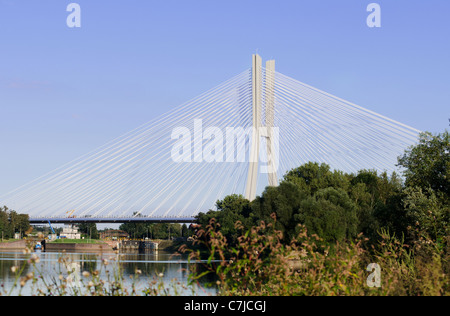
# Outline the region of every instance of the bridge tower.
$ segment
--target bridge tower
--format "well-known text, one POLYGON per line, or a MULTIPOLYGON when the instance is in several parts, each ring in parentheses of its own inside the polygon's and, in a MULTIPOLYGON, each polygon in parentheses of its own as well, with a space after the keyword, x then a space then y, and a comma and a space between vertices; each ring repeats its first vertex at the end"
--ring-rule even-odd
POLYGON ((252 56, 252 96, 253 118, 249 166, 245 195, 248 200, 253 201, 256 197, 257 185, 259 169, 261 138, 265 137, 267 146, 267 153, 268 177, 270 186, 277 186, 278 182, 276 168, 274 141, 275 91, 275 60, 267 60, 263 79, 262 58, 256 54, 252 56), (262 125, 262 106, 265 105, 265 126, 262 125), (263 101, 263 91, 265 92, 263 101))

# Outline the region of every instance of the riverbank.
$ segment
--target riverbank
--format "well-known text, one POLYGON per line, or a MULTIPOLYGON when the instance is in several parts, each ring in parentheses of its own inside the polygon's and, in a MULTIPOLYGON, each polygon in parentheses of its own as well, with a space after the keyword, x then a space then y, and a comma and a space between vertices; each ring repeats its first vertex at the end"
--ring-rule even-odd
POLYGON ((0 250, 21 250, 26 248, 26 242, 23 240, 16 240, 12 241, 2 242, 0 244, 0 250))
MULTIPOLYGON (((45 243, 45 251, 57 252, 64 251, 75 251, 98 252, 113 252, 113 246, 103 241, 92 241, 88 242, 84 241, 78 241, 66 240, 68 241, 49 242, 45 243)), ((27 247, 27 241, 23 240, 16 241, 0 242, 0 250, 25 250, 27 247)))
POLYGON ((100 241, 94 243, 70 242, 50 242, 45 244, 45 251, 54 252, 58 252, 67 251, 74 252, 78 251, 87 252, 112 252, 113 248, 110 244, 100 241))
MULTIPOLYGON (((81 251, 104 252, 114 251, 117 247, 118 242, 94 240, 59 240, 51 242, 45 242, 45 251, 59 252, 60 251, 81 251)), ((192 246, 191 242, 164 240, 157 240, 152 241, 158 244, 158 250, 168 252, 177 252, 180 247, 184 244, 192 246)), ((23 239, 18 241, 9 241, 0 243, 0 250, 23 250, 27 248, 27 242, 23 239)))

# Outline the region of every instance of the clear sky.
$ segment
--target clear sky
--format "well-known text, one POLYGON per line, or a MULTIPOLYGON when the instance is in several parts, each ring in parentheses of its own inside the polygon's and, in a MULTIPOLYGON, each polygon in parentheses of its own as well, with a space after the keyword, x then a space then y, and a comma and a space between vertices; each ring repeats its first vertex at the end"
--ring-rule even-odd
POLYGON ((277 60, 277 71, 418 129, 435 133, 442 132, 449 126, 450 105, 450 0, 176 0, 0 0, 0 195, 66 163, 88 152, 251 67, 251 54, 258 52, 264 59, 273 58, 277 60), (368 28, 366 6, 373 1, 381 5, 381 28, 368 28), (68 28, 66 7, 73 1, 81 6, 81 28, 68 28))

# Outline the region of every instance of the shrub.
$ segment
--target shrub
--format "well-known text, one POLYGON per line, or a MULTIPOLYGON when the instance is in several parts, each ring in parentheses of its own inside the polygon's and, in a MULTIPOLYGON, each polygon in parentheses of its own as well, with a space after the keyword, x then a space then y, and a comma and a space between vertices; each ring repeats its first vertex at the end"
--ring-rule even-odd
MULTIPOLYGON (((251 295, 288 296, 294 295, 309 296, 428 296, 449 295, 449 276, 445 269, 448 264, 448 252, 441 252, 432 240, 423 239, 411 246, 405 245, 403 240, 385 230, 380 231, 380 242, 375 245, 370 244, 368 239, 359 234, 353 241, 340 242, 334 245, 332 251, 323 240, 314 234, 309 234, 305 226, 299 226, 297 238, 287 245, 282 242, 282 233, 274 228, 275 216, 272 223, 267 224, 262 222, 239 237, 237 245, 230 248, 225 237, 221 232, 217 223, 213 218, 206 227, 198 232, 197 242, 207 249, 209 256, 201 272, 193 273, 191 277, 193 282, 211 274, 216 278, 208 285, 218 287, 219 294, 237 296, 251 295), (366 282, 369 275, 367 268, 370 263, 377 263, 381 268, 381 288, 370 288, 366 282)), ((185 249, 190 252, 191 259, 199 260, 202 254, 200 250, 185 249)), ((240 222, 235 224, 239 228, 240 222)))

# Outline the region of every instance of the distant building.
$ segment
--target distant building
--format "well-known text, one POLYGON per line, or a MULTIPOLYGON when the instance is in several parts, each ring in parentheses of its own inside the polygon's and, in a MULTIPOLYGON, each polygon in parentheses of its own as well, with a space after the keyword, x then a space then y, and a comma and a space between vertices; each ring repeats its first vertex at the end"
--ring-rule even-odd
POLYGON ((81 239, 81 235, 79 232, 78 227, 77 227, 73 225, 65 225, 63 228, 62 232, 60 234, 60 238, 75 239, 81 239))

